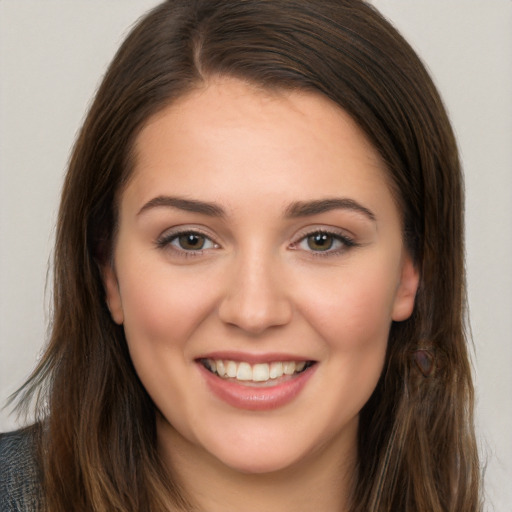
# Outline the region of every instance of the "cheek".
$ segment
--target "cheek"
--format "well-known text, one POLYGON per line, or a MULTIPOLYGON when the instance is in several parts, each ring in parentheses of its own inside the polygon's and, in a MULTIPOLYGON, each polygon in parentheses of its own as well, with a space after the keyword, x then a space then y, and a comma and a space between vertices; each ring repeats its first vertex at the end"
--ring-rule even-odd
POLYGON ((345 406, 330 408, 332 424, 337 425, 358 414, 373 392, 381 375, 384 366, 391 320, 391 311, 395 288, 392 280, 378 272, 354 273, 350 276, 346 275, 336 283, 330 284, 326 281, 322 291, 319 287, 303 301, 303 314, 321 337, 324 344, 326 357, 330 364, 325 366, 326 378, 331 383, 332 403, 345 406))
POLYGON ((181 390, 182 383, 187 381, 189 374, 193 369, 190 354, 190 346, 187 342, 196 328, 201 323, 211 310, 214 298, 208 295, 214 288, 200 284, 197 273, 189 275, 169 271, 169 267, 152 263, 143 267, 133 264, 122 265, 119 261, 120 274, 123 278, 120 282, 124 320, 124 329, 128 347, 133 364, 140 379, 147 391, 159 408, 166 403, 165 394, 172 393, 175 406, 180 409, 186 406, 179 397, 186 396, 181 390))
MULTIPOLYGON (((194 368, 189 353, 190 348, 188 342, 193 332, 210 312, 215 301, 209 286, 201 286, 205 281, 196 274, 170 272, 165 266, 147 265, 151 269, 145 271, 135 265, 125 265, 124 268, 119 264, 124 279, 120 282, 123 305, 125 334, 131 358, 139 378, 156 405, 170 421, 178 427, 185 412, 190 410, 189 401, 190 397, 183 383, 187 383, 194 368), (172 396, 172 407, 169 407, 169 396, 172 396)), ((181 430, 187 429, 185 424, 181 430)))
POLYGON ((396 283, 390 275, 389 267, 385 273, 376 268, 372 270, 347 272, 334 279, 326 277, 324 281, 317 281, 315 288, 305 291, 302 295, 301 308, 303 313, 329 343, 337 346, 342 350, 364 351, 377 345, 381 347, 386 345, 391 321, 391 315, 396 287, 396 283))
POLYGON ((173 273, 166 270, 159 271, 154 265, 150 272, 133 272, 124 274, 125 278, 121 285, 121 294, 123 299, 124 325, 127 338, 131 338, 135 342, 139 339, 146 339, 153 342, 178 343, 188 335, 208 312, 211 308, 214 301, 212 294, 213 287, 204 287, 204 281, 192 273, 173 273))

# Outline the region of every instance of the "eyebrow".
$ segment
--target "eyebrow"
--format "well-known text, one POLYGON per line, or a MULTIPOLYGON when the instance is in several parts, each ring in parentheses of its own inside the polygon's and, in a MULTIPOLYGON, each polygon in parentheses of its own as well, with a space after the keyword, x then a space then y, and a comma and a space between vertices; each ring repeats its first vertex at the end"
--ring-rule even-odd
POLYGON ((225 211, 219 206, 213 203, 177 197, 167 196, 158 196, 145 203, 139 211, 137 215, 154 208, 168 207, 205 215, 213 217, 225 217, 225 211))
POLYGON ((292 218, 312 216, 338 209, 354 211, 363 215, 370 219, 372 221, 376 221, 375 214, 370 210, 353 199, 345 198, 329 198, 325 199, 303 202, 294 202, 286 208, 286 216, 292 218))
MULTIPOLYGON (((285 217, 292 218, 307 217, 327 212, 338 209, 354 211, 364 215, 371 220, 375 222, 376 218, 373 212, 356 201, 348 198, 329 198, 320 200, 292 202, 285 210, 285 217)), ((145 203, 136 215, 139 215, 148 210, 162 207, 173 208, 200 214, 212 217, 225 217, 225 212, 223 208, 214 203, 178 197, 168 196, 158 196, 145 203)))

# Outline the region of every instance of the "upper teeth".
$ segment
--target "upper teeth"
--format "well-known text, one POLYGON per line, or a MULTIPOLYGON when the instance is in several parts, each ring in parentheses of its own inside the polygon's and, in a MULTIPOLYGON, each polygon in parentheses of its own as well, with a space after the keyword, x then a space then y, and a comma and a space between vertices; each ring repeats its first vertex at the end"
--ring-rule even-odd
POLYGON ((218 374, 221 378, 234 378, 241 381, 246 381, 263 382, 272 379, 276 379, 285 375, 291 375, 297 372, 304 370, 306 366, 306 361, 294 362, 296 361, 289 361, 251 364, 247 362, 239 362, 231 360, 222 360, 204 359, 203 364, 213 372, 218 374))

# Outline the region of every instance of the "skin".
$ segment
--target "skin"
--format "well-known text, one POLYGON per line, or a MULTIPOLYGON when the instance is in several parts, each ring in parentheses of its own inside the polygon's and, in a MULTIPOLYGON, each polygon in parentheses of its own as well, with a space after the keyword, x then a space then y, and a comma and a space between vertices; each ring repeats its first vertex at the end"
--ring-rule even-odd
POLYGON ((150 119, 137 137, 135 171, 120 197, 119 226, 111 266, 103 268, 107 299, 114 321, 124 325, 128 346, 138 375, 158 409, 158 446, 169 468, 201 510, 344 510, 357 457, 356 444, 359 412, 371 395, 382 371, 390 325, 411 316, 419 276, 403 245, 401 217, 388 185, 385 164, 352 119, 328 99, 315 93, 263 91, 236 80, 218 78, 185 96, 150 119), (215 351, 234 351, 241 355, 284 354, 316 362, 313 373, 299 394, 283 406, 263 411, 244 410, 226 403, 210 391, 197 360, 215 351), (372 213, 343 207, 307 215, 290 216, 290 205, 332 198, 349 199, 372 213), (211 203, 224 211, 223 217, 189 211, 153 199, 166 196, 211 203), (185 249, 176 234, 199 229, 204 251, 185 249), (332 233, 333 247, 323 252, 309 242, 317 231, 332 233), (340 237, 349 237, 355 245, 348 245, 340 237))

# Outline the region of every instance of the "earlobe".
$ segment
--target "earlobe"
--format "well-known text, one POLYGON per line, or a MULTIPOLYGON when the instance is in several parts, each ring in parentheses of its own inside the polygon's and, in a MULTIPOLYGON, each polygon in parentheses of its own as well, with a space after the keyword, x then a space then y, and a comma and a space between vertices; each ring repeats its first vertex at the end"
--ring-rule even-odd
POLYGON ((106 297, 107 306, 115 323, 120 325, 123 324, 124 317, 120 292, 117 277, 114 268, 110 265, 104 265, 102 268, 102 274, 106 297))
POLYGON ((392 314, 392 320, 397 321, 403 321, 409 318, 413 312, 416 294, 418 288, 420 275, 418 270, 409 255, 405 255, 402 265, 400 281, 394 299, 392 314))

